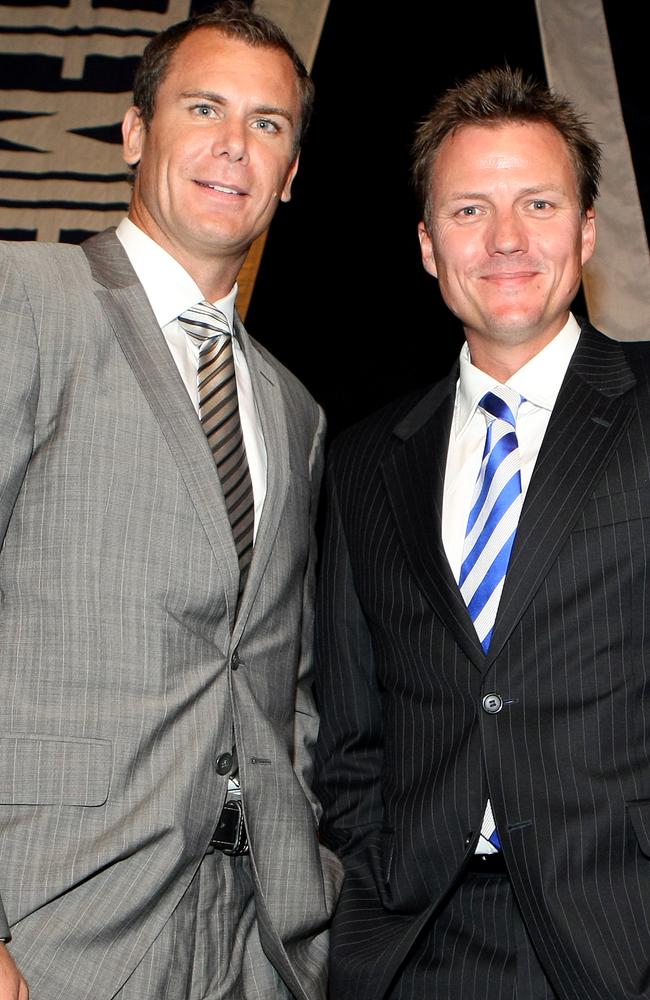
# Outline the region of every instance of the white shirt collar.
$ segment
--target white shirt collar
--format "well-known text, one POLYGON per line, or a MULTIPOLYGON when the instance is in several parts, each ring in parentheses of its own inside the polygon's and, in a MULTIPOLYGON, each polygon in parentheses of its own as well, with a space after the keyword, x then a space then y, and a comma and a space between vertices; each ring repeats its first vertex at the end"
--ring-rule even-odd
MULTIPOLYGON (((566 324, 558 334, 537 354, 508 379, 506 385, 513 388, 526 400, 535 406, 552 411, 571 358, 577 345, 581 329, 571 313, 566 324)), ((472 418, 483 395, 499 383, 493 378, 472 364, 467 343, 465 343, 460 354, 460 372, 457 388, 454 426, 456 435, 462 434, 472 418)))
MULTIPOLYGON (((138 227, 129 218, 124 218, 117 227, 116 233, 141 283, 161 329, 176 320, 183 312, 204 298, 197 284, 179 263, 165 250, 138 227)), ((234 331, 234 313, 238 287, 236 283, 225 297, 214 302, 227 318, 231 331, 234 331)))

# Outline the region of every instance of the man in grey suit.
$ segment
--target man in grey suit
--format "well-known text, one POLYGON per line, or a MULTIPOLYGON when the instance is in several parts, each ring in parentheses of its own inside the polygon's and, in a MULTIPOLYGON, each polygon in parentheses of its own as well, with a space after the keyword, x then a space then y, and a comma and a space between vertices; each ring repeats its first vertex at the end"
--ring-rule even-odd
POLYGON ((244 5, 230 1, 213 13, 171 28, 149 43, 136 78, 133 106, 124 117, 124 156, 136 173, 129 219, 80 246, 4 244, 0 271, 2 414, 0 433, 1 594, 0 823, 0 998, 46 1000, 182 1000, 259 1000, 324 998, 327 926, 339 879, 339 863, 317 840, 318 805, 309 791, 311 750, 317 723, 310 690, 314 520, 321 466, 323 414, 299 382, 247 334, 234 310, 237 275, 252 241, 267 228, 279 201, 288 201, 313 92, 305 69, 281 31, 244 5))
POLYGON ((317 645, 319 707, 323 716, 316 763, 324 814, 321 837, 345 860, 346 876, 332 931, 331 994, 334 1000, 627 1000, 650 999, 650 618, 650 344, 617 343, 570 313, 583 268, 594 249, 600 149, 572 104, 516 71, 500 68, 478 74, 444 94, 417 132, 415 172, 424 215, 419 231, 424 267, 437 278, 445 302, 463 324, 466 342, 451 373, 433 386, 392 404, 343 436, 333 449, 317 645))

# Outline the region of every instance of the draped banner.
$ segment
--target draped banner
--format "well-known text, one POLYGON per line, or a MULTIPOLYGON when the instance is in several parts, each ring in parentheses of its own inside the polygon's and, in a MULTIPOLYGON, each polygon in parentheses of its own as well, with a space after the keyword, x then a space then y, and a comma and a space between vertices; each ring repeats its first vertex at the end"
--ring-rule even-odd
POLYGON ((133 71, 146 42, 157 32, 188 15, 191 0, 53 0, 48 3, 21 0, 0 5, 0 228, 2 238, 77 241, 120 220, 129 205, 130 189, 121 155, 120 121, 130 102, 133 71))
MULTIPOLYGON (((128 208, 130 193, 129 178, 121 157, 121 119, 130 102, 133 73, 144 46, 153 35, 197 10, 217 6, 185 0, 51 0, 47 3, 34 0, 19 0, 0 4, 0 238, 76 242, 120 220, 128 208)), ((283 26, 311 66, 329 0, 266 0, 259 8, 283 26)), ((262 249, 261 243, 251 256, 240 280, 240 310, 245 313, 262 249)))
POLYGON ((548 81, 558 92, 566 94, 578 105, 590 122, 596 135, 603 145, 603 175, 601 195, 597 204, 597 243, 595 255, 585 268, 584 286, 590 317, 596 326, 613 337, 631 340, 648 338, 650 329, 650 256, 644 220, 623 114, 604 10, 600 0, 536 0, 536 4, 548 81))

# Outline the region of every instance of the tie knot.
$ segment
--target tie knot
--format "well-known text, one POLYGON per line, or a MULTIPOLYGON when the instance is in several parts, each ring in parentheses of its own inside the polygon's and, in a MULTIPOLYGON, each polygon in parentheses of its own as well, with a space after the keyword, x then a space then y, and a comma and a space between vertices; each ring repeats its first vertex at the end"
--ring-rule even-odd
POLYGON ((495 386, 493 390, 486 393, 479 402, 479 408, 493 417, 504 421, 511 426, 515 427, 519 407, 523 401, 523 397, 509 386, 495 386))
POLYGON ((202 301, 187 310, 178 317, 180 325, 184 330, 195 342, 200 343, 222 335, 230 336, 230 330, 226 316, 218 309, 207 301, 202 301))

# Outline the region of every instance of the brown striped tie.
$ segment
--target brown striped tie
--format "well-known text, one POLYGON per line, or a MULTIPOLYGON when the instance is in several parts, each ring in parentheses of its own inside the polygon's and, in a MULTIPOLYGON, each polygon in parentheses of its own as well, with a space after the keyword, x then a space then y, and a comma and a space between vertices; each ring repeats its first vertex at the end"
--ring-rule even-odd
POLYGON ((208 302, 202 301, 179 316, 180 325, 199 348, 198 375, 199 416, 213 454, 223 490, 226 507, 233 533, 240 569, 239 594, 243 592, 253 551, 254 503, 252 484, 244 444, 240 419, 231 334, 225 315, 208 302))

